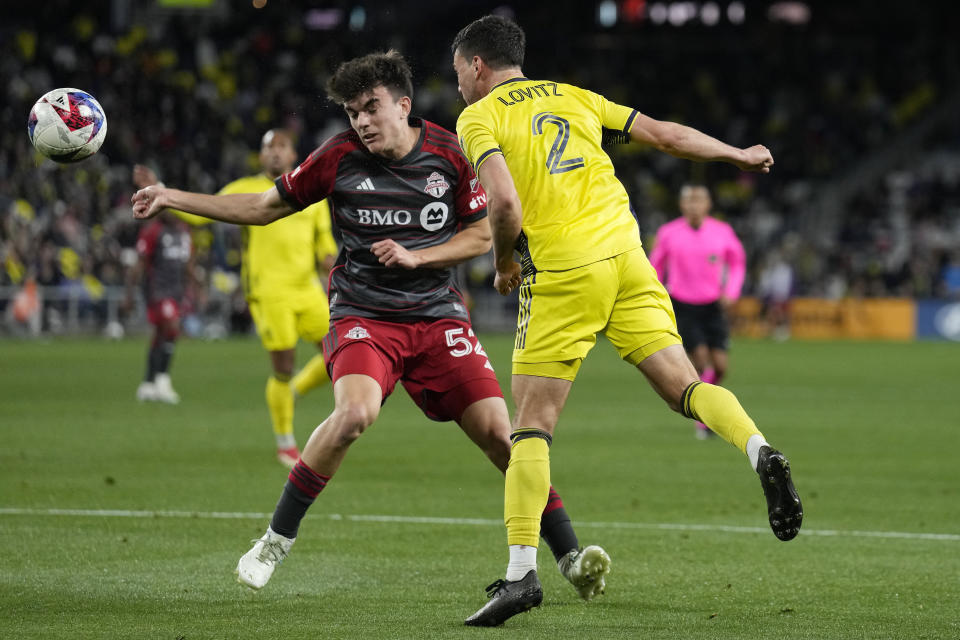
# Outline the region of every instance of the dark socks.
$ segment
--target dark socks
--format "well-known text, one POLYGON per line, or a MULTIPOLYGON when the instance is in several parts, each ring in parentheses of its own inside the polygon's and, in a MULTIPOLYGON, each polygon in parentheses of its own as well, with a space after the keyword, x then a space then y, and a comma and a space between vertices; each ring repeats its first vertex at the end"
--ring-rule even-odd
POLYGON ((301 521, 310 506, 329 481, 330 477, 321 475, 316 473, 299 459, 297 463, 291 471, 275 510, 270 527, 274 532, 289 538, 295 538, 301 521))
POLYGON ((145 380, 149 382, 153 381, 158 373, 166 373, 169 369, 174 350, 175 342, 174 340, 156 338, 152 343, 148 352, 147 365, 145 380))
POLYGON ((562 500, 551 485, 546 507, 541 518, 541 535, 550 548, 557 562, 570 551, 579 548, 578 539, 573 529, 571 521, 565 510, 562 500))
POLYGON ((175 342, 172 340, 162 340, 159 344, 160 355, 158 357, 158 364, 159 368, 157 373, 165 373, 169 371, 170 366, 174 350, 175 342))

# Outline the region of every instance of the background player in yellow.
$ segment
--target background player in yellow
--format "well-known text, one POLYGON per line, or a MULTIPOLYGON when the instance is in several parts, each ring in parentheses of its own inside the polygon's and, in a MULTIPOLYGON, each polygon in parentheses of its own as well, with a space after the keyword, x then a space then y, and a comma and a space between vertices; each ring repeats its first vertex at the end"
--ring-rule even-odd
MULTIPOLYGON (((323 355, 317 354, 294 377, 295 349, 299 337, 320 345, 329 328, 329 311, 327 298, 320 284, 317 263, 327 272, 333 264, 337 248, 331 232, 330 212, 326 200, 312 205, 296 216, 290 216, 269 225, 243 227, 242 280, 249 308, 262 342, 270 356, 273 372, 267 381, 265 394, 276 442, 278 461, 291 468, 300 456, 293 430, 294 398, 328 381, 323 355)), ((273 188, 275 179, 293 168, 297 158, 292 135, 283 129, 272 129, 263 135, 259 157, 262 173, 241 178, 224 186, 219 193, 259 193, 273 188)), ((139 188, 156 183, 156 176, 147 168, 139 166, 134 171, 140 173, 139 188)))
POLYGON ((520 310, 513 362, 514 442, 505 482, 505 512, 510 558, 507 574, 486 605, 467 620, 467 624, 493 626, 540 603, 542 592, 536 573, 537 529, 550 482, 549 449, 557 421, 580 365, 602 329, 625 361, 638 368, 672 409, 704 423, 747 455, 758 475, 766 498, 771 529, 783 541, 797 536, 803 514, 785 456, 771 448, 731 391, 701 382, 681 344, 670 299, 644 253, 626 193, 601 145, 603 128, 618 130, 631 140, 686 159, 727 161, 745 170, 768 173, 774 159, 762 144, 740 150, 689 127, 658 121, 573 85, 526 78, 521 70, 526 40, 522 28, 506 18, 488 15, 468 25, 456 36, 452 48, 459 89, 468 105, 456 123, 460 141, 487 194, 496 272, 495 286, 503 295, 520 288, 520 310))

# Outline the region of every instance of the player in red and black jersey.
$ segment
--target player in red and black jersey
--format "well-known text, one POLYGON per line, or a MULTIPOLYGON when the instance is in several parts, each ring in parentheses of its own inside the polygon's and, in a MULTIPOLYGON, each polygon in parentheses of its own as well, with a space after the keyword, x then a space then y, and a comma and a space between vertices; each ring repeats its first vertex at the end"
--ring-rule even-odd
POLYGON ((134 286, 141 282, 148 320, 154 329, 148 353, 146 373, 136 392, 139 401, 155 401, 177 404, 180 398, 172 386, 169 370, 180 327, 181 310, 190 274, 193 269, 192 260, 193 256, 191 238, 185 224, 168 211, 164 211, 140 231, 137 243, 138 262, 128 271, 126 307, 131 308, 134 286))
MULTIPOLYGON (((237 224, 266 224, 329 197, 334 223, 342 238, 342 250, 330 277, 331 330, 324 341, 324 356, 334 384, 335 410, 314 432, 289 476, 267 532, 237 564, 239 581, 257 589, 265 585, 292 545, 302 517, 340 465, 350 445, 375 421, 398 380, 427 417, 441 421, 454 420, 502 472, 506 470, 510 455, 510 419, 494 371, 472 329, 465 303, 455 283, 452 266, 487 252, 491 245, 485 194, 453 134, 436 125, 410 115, 412 88, 410 70, 399 53, 377 53, 343 63, 327 85, 328 95, 345 109, 352 128, 326 141, 297 168, 277 179, 275 188, 262 194, 202 195, 153 186, 134 194, 134 216, 147 219, 166 206, 237 224)), ((560 569, 586 600, 602 591, 610 557, 598 546, 581 549, 559 497, 552 489, 540 522, 543 536, 555 554, 560 569)))

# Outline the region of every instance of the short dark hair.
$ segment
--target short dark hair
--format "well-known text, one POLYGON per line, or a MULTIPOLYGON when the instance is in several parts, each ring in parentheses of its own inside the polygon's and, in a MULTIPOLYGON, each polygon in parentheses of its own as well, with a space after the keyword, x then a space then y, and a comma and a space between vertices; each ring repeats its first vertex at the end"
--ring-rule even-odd
POLYGON ((522 66, 525 52, 525 34, 521 27, 506 17, 494 15, 487 15, 469 24, 459 32, 452 43, 451 50, 455 53, 459 50, 461 56, 468 60, 475 56, 479 57, 494 70, 522 66))
POLYGON ((341 63, 334 74, 326 84, 326 90, 329 97, 334 103, 343 104, 366 92, 371 91, 379 86, 384 86, 391 94, 395 101, 405 96, 413 98, 412 73, 406 61, 398 51, 392 49, 386 52, 376 52, 341 63))

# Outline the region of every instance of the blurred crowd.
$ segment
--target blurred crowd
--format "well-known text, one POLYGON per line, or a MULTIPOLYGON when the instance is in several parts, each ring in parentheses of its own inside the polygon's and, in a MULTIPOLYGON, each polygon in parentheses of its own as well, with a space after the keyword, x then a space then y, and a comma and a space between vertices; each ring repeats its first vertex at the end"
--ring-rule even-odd
MULTIPOLYGON (((377 49, 396 47, 409 57, 415 76, 415 112, 452 129, 461 106, 450 64, 449 43, 460 25, 504 3, 452 2, 442 7, 413 0, 365 10, 359 3, 329 3, 319 8, 215 2, 210 10, 163 10, 157 2, 114 0, 81 4, 54 1, 12 9, 0 29, 0 82, 7 96, 0 109, 0 288, 17 288, 31 278, 44 287, 79 290, 94 304, 106 288, 123 285, 140 225, 130 218, 131 168, 137 162, 151 165, 167 185, 212 193, 231 180, 256 171, 259 137, 269 127, 285 126, 297 134, 300 157, 347 124, 339 108, 325 100, 322 84, 340 61, 377 49), (61 85, 79 87, 97 96, 109 116, 107 140, 99 154, 76 165, 57 166, 34 153, 26 134, 26 118, 35 99, 61 85)), ((777 162, 771 177, 742 174, 727 166, 695 165, 638 148, 615 146, 609 150, 631 197, 643 237, 651 242, 658 226, 677 214, 676 195, 683 181, 696 180, 711 186, 718 215, 733 224, 748 251, 750 268, 746 292, 763 296, 786 285, 789 295, 960 297, 960 129, 956 123, 928 133, 929 148, 846 199, 827 238, 805 223, 821 190, 923 120, 954 89, 957 46, 933 15, 917 28, 903 29, 895 17, 864 26, 848 11, 818 22, 831 3, 813 3, 814 20, 803 26, 766 23, 761 17, 740 26, 661 28, 640 24, 602 28, 594 20, 594 3, 559 0, 548 30, 534 7, 519 2, 513 12, 528 33, 527 73, 581 84, 657 118, 687 123, 736 145, 768 144, 777 162)), ((211 286, 232 295, 239 263, 239 237, 236 230, 214 225, 194 229, 211 286)), ((468 283, 484 287, 487 274, 475 265, 468 283)))

